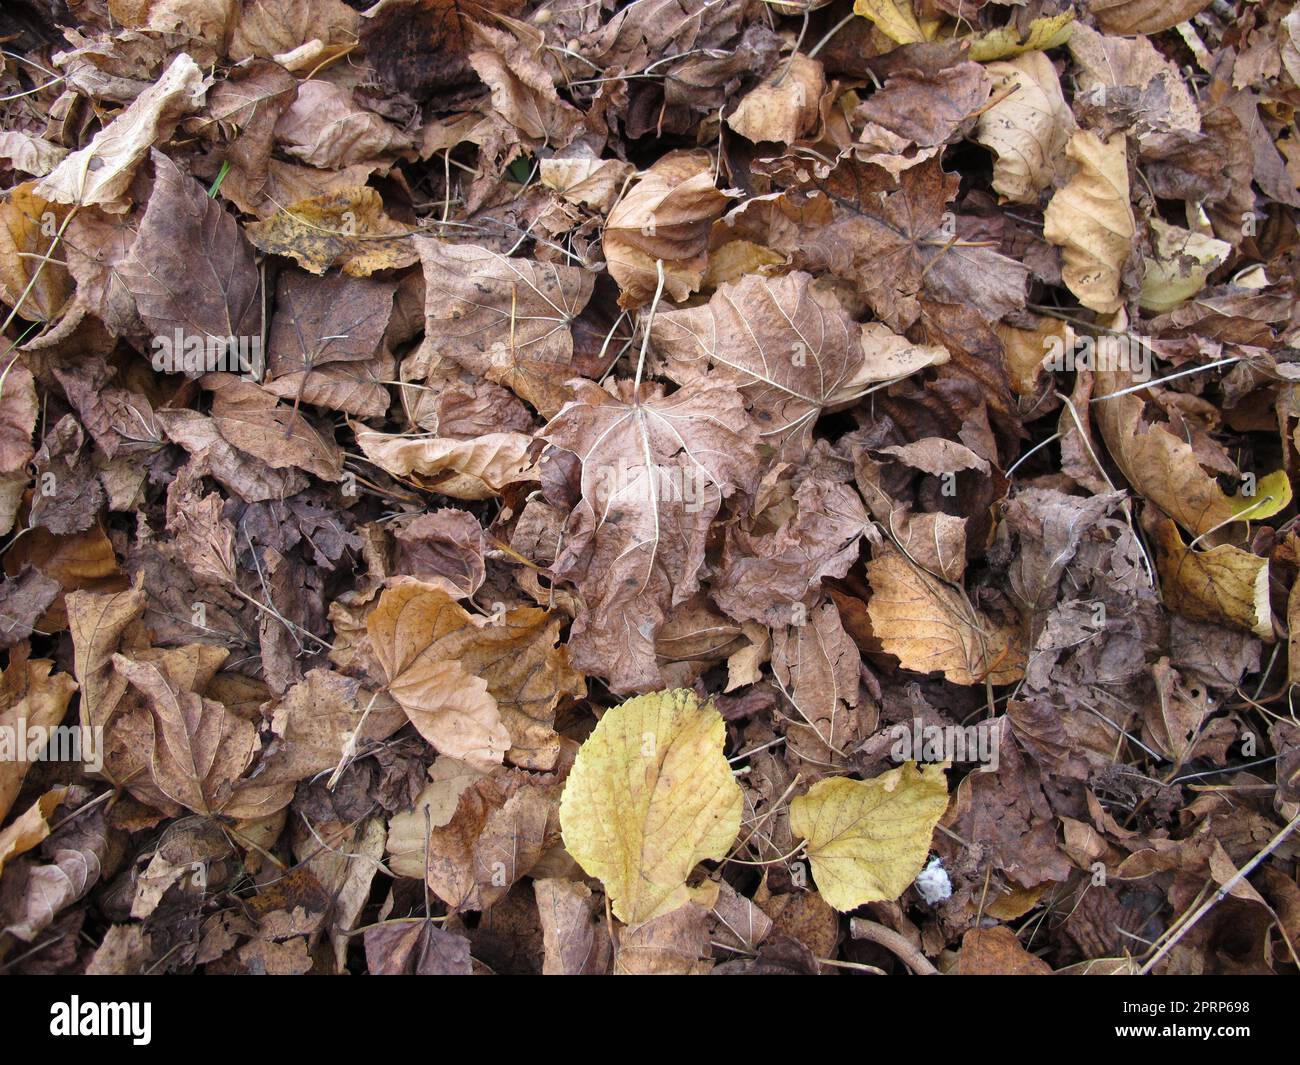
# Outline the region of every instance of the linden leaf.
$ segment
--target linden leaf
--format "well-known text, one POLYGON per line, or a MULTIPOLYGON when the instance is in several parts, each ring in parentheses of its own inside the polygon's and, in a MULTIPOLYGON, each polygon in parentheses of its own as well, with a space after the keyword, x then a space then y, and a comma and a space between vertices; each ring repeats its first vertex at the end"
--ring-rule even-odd
POLYGON ((1235 520, 1263 520, 1279 512, 1291 502, 1292 490, 1285 470, 1279 470, 1258 479, 1253 495, 1226 496, 1214 478, 1201 467, 1192 445, 1161 426, 1144 421, 1144 401, 1136 394, 1111 396, 1131 384, 1128 375, 1117 372, 1098 372, 1095 387, 1101 400, 1094 403, 1094 417, 1111 455, 1134 489, 1189 531, 1198 536, 1235 520))
POLYGON ((251 224, 245 229, 249 240, 261 251, 295 259, 305 270, 321 275, 331 266, 337 266, 348 276, 367 277, 378 270, 398 269, 413 264, 418 257, 410 239, 407 227, 389 217, 379 194, 367 186, 356 186, 295 201, 266 220, 251 224))
POLYGON ((910 886, 925 863, 934 830, 949 804, 944 768, 936 765, 917 766, 911 761, 866 782, 837 776, 817 782, 805 795, 795 798, 790 805, 790 832, 804 840, 819 893, 834 908, 844 913, 870 902, 895 900, 910 886))
POLYGON ((1268 642, 1273 642, 1273 628, 1269 597, 1269 558, 1258 556, 1227 543, 1205 550, 1192 550, 1185 545, 1174 522, 1162 518, 1157 527, 1157 566, 1161 581, 1162 599, 1168 608, 1194 620, 1226 624, 1253 634, 1268 642))
POLYGON ((1136 227, 1129 199, 1129 180, 1125 138, 1117 135, 1104 142, 1089 130, 1077 130, 1071 138, 1065 156, 1078 167, 1066 186, 1054 194, 1044 215, 1044 239, 1063 248, 1062 279, 1084 306, 1101 313, 1113 313, 1121 307, 1120 284, 1122 271, 1130 250, 1136 227))
POLYGON ((701 706, 692 690, 678 689, 637 697, 607 711, 577 755, 560 802, 560 822, 566 849, 585 871, 603 882, 616 917, 628 924, 639 924, 688 902, 687 878, 699 861, 724 858, 739 832, 743 798, 723 751, 725 727, 722 717, 709 705, 701 706))
POLYGON ((887 548, 869 563, 866 569, 872 590, 868 611, 875 634, 887 652, 898 657, 904 668, 924 673, 941 670, 948 681, 966 685, 982 683, 986 677, 994 684, 1013 683, 1022 677, 1026 660, 1019 633, 1009 626, 1001 625, 974 610, 956 591, 924 572, 893 548, 887 548))
POLYGON ((1154 239, 1154 255, 1146 260, 1140 294, 1140 305, 1145 310, 1157 313, 1164 313, 1172 310, 1203 289, 1210 274, 1227 260, 1233 249, 1228 242, 1166 223, 1152 216, 1150 223, 1154 239))

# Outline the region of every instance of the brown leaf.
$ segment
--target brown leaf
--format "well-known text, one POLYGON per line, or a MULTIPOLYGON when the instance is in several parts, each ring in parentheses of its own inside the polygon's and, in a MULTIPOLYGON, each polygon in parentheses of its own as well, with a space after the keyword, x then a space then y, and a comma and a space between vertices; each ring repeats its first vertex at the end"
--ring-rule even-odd
POLYGON ((716 189, 711 161, 705 156, 688 153, 666 155, 652 166, 611 209, 603 231, 603 248, 610 274, 620 286, 620 306, 631 309, 651 302, 658 284, 657 261, 663 264, 665 293, 676 303, 698 290, 707 265, 708 227, 719 217, 731 193, 716 189))
POLYGON ((735 391, 729 385, 704 381, 665 397, 662 388, 644 385, 639 395, 625 382, 616 396, 587 381, 575 386, 575 396, 543 430, 544 437, 581 459, 581 499, 568 518, 563 553, 554 570, 576 581, 586 605, 574 623, 568 645, 574 667, 607 677, 615 693, 659 687, 659 673, 654 656, 654 640, 668 609, 689 599, 698 587, 707 532, 724 498, 738 488, 752 492, 758 469, 754 430, 735 391))
MULTIPOLYGON (((154 344, 154 353, 179 360, 184 352, 176 350, 177 340, 215 346, 222 353, 237 341, 261 343, 262 323, 259 275, 252 252, 235 221, 193 178, 187 176, 166 156, 154 152, 156 182, 132 249, 117 267, 117 275, 134 297, 141 318, 160 341, 154 344)), ((189 376, 220 367, 204 365, 189 376)))
POLYGON ((427 330, 438 337, 439 351, 471 372, 508 387, 547 416, 554 415, 569 396, 564 382, 577 375, 571 365, 574 351, 571 324, 590 300, 594 279, 590 273, 576 267, 506 257, 483 246, 448 244, 428 236, 414 239, 422 261, 426 287, 425 321, 427 330))

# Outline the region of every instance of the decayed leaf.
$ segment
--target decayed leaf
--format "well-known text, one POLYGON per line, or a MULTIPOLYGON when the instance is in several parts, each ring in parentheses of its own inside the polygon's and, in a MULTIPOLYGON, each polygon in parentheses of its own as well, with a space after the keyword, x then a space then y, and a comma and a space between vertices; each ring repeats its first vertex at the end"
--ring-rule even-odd
POLYGON ((1120 276, 1129 255, 1136 227, 1129 199, 1129 182, 1125 138, 1117 133, 1105 142, 1089 130, 1078 130, 1072 135, 1065 154, 1077 169, 1066 186, 1054 193, 1044 216, 1044 238, 1063 248, 1063 281, 1085 307, 1104 313, 1112 313, 1121 307, 1120 276))
POLYGON ((739 830, 743 800, 723 752, 725 727, 721 717, 710 705, 701 706, 691 690, 682 689, 638 697, 608 710, 580 750, 566 783, 559 810, 566 849, 588 874, 602 880, 616 917, 635 925, 675 909, 690 899, 686 880, 699 861, 724 858, 739 830))
POLYGON ((638 396, 626 381, 615 396, 588 381, 575 384, 575 397, 547 426, 543 435, 581 460, 581 499, 567 521, 563 554, 556 562, 555 572, 573 576, 585 601, 585 609, 576 619, 569 638, 570 661, 583 672, 605 675, 616 693, 653 687, 660 681, 654 653, 654 639, 668 609, 690 598, 698 587, 707 533, 724 497, 738 488, 752 491, 758 468, 754 430, 733 387, 705 380, 665 397, 660 386, 644 386, 638 396))
POLYGON ((264 252, 294 258, 305 270, 322 275, 330 266, 336 266, 349 276, 367 277, 379 270, 396 269, 410 265, 418 259, 406 227, 390 218, 384 211, 383 201, 376 191, 366 186, 347 186, 335 191, 300 199, 280 207, 268 219, 247 226, 246 233, 251 243, 264 252))
POLYGON ((1020 633, 980 613, 951 588, 912 564, 899 551, 886 546, 868 563, 867 572, 873 593, 867 604, 872 627, 887 652, 896 655, 905 668, 924 673, 941 670, 949 681, 959 684, 983 683, 986 678, 994 684, 1014 683, 1024 674, 1025 654, 1020 633))
POLYGON ((1193 619, 1225 624, 1251 633, 1269 642, 1273 642, 1273 625, 1269 599, 1269 560, 1229 544, 1191 550, 1183 541, 1174 522, 1162 518, 1157 527, 1157 564, 1161 580, 1162 599, 1168 608, 1193 619))
POLYGON ((33 375, 16 353, 4 361, 0 383, 0 473, 9 474, 22 470, 35 454, 31 439, 39 412, 33 375))
POLYGON ((1156 313, 1162 313, 1172 310, 1203 289, 1209 274, 1228 259, 1233 249, 1228 242, 1168 224, 1153 216, 1150 221, 1154 237, 1154 257, 1146 260, 1139 301, 1143 309, 1156 313))
POLYGON ((858 705, 861 658, 856 647, 844 629, 835 603, 826 601, 810 612, 805 622, 776 629, 772 635, 772 673, 792 704, 791 722, 786 729, 791 752, 821 765, 842 763, 855 741, 865 738, 851 709, 858 705))
POLYGON ((631 165, 617 160, 597 158, 588 148, 585 152, 575 153, 576 145, 569 149, 570 154, 563 153, 554 157, 540 160, 539 177, 543 185, 555 190, 562 198, 571 203, 584 205, 603 214, 609 210, 635 170, 631 165))
POLYGON ((426 327, 437 340, 437 350, 471 372, 508 387, 547 416, 554 416, 568 396, 563 384, 576 373, 572 368, 573 344, 571 325, 591 298, 594 279, 590 273, 575 267, 508 257, 478 245, 452 245, 426 236, 414 239, 423 264, 426 289, 426 327))
POLYGON ((1282 469, 1258 479, 1254 493, 1227 497, 1214 478, 1203 469, 1192 446, 1160 425, 1147 422, 1144 416, 1145 405, 1139 394, 1111 396, 1132 384, 1127 373, 1106 372, 1098 374, 1096 389, 1103 398, 1093 404, 1094 415, 1109 452, 1135 490, 1174 518, 1181 526, 1197 536, 1236 520, 1263 520, 1285 508, 1293 497, 1289 479, 1282 469))
POLYGON ((456 658, 464 629, 484 625, 483 619, 469 614, 440 588, 409 578, 400 578, 381 598, 367 618, 366 629, 390 693, 403 708, 422 736, 442 753, 484 769, 500 763, 510 746, 510 736, 502 720, 496 699, 489 693, 487 681, 470 673, 456 658))
POLYGON ((1050 185, 1064 161, 1064 153, 1075 126, 1074 118, 1062 94, 1058 77, 1052 63, 1042 52, 1034 51, 1009 61, 990 63, 987 68, 989 75, 999 80, 994 94, 1011 91, 981 115, 975 138, 995 153, 993 188, 1006 200, 1018 203, 1036 203, 1041 192, 1050 185))
POLYGON ((549 975, 572 975, 603 974, 608 970, 611 958, 611 946, 605 924, 594 912, 595 897, 587 885, 557 878, 541 878, 533 882, 544 940, 545 958, 542 973, 549 975))
POLYGON ((603 247, 610 274, 621 288, 620 305, 632 309, 651 302, 658 284, 657 262, 663 263, 664 291, 670 299, 680 302, 699 288, 707 263, 708 226, 721 215, 730 194, 716 189, 710 159, 684 152, 665 156, 646 171, 610 211, 603 233, 603 247))
POLYGON ((139 164, 154 145, 171 134, 181 117, 201 106, 208 86, 199 67, 189 55, 180 53, 156 83, 148 88, 84 147, 66 157, 37 187, 36 193, 45 199, 64 204, 96 205, 117 214, 126 209, 123 198, 139 164))
POLYGON ((844 913, 870 902, 894 900, 912 884, 924 864, 935 827, 947 808, 948 796, 944 767, 932 765, 919 767, 910 762, 865 781, 836 776, 820 781, 790 804, 791 832, 804 839, 818 891, 835 908, 844 913))

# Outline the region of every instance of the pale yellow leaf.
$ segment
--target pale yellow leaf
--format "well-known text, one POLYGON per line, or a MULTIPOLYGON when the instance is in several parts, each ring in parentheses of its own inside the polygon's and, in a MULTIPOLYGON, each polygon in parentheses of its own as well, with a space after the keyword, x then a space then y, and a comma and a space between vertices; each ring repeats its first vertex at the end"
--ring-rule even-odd
POLYGON ((804 839, 818 891, 829 904, 844 913, 870 902, 895 900, 910 886, 922 868, 930 848, 933 831, 948 806, 948 793, 943 766, 908 763, 865 781, 841 777, 826 778, 792 801, 790 808, 790 832, 804 839))
POLYGON ((743 798, 724 754, 725 726, 722 717, 709 705, 701 706, 692 690, 678 689, 637 697, 608 710, 580 750, 567 780, 559 812, 565 847, 588 874, 602 880, 616 918, 634 925, 674 909, 690 899, 686 880, 699 861, 723 859, 739 832, 743 798))

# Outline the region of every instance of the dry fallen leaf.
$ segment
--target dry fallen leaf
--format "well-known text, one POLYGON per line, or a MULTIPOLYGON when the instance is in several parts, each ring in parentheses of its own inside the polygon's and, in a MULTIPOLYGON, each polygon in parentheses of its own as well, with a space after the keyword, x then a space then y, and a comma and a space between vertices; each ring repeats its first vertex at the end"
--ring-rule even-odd
POLYGON ((993 684, 1015 683, 1023 674, 1026 659, 1021 636, 1014 628, 998 623, 976 611, 964 597, 933 576, 919 569, 898 551, 888 547, 873 558, 866 568, 872 591, 867 607, 874 632, 886 651, 897 656, 904 668, 923 673, 941 671, 950 682, 967 685, 983 683, 986 678, 993 684))
POLYGON ((716 710, 699 702, 691 690, 676 690, 637 697, 607 711, 580 751, 566 783, 559 816, 566 848, 587 873, 603 882, 616 917, 635 925, 671 911, 689 900, 687 879, 699 861, 724 858, 739 830, 743 799, 723 753, 724 725, 716 710))
POLYGON ((943 767, 906 763, 867 781, 838 777, 824 779, 792 801, 790 811, 791 832, 806 841, 805 850, 811 862, 813 877, 823 898, 843 913, 870 902, 895 900, 914 881, 925 862, 934 829, 947 807, 948 793, 943 767))
POLYGON ((1136 228, 1129 200, 1129 179, 1125 137, 1117 134, 1104 141, 1089 130, 1077 130, 1071 137, 1065 154, 1076 170, 1066 185, 1052 196, 1044 216, 1044 239, 1063 248, 1062 278, 1083 306, 1102 313, 1112 313, 1120 308, 1120 275, 1129 256, 1136 228))

